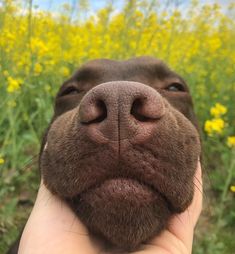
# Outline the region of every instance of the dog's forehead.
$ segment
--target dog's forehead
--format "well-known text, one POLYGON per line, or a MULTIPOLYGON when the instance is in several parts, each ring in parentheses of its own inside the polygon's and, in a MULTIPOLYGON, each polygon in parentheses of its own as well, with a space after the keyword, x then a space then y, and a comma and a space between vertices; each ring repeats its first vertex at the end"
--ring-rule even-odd
POLYGON ((83 65, 84 66, 80 69, 83 71, 87 70, 94 71, 113 71, 112 75, 116 73, 115 72, 123 74, 127 72, 128 73, 131 71, 138 71, 142 70, 146 73, 154 71, 155 73, 159 73, 167 75, 171 74, 171 72, 169 68, 160 60, 152 57, 148 57, 147 56, 143 57, 137 57, 126 60, 121 61, 108 59, 98 59, 92 60, 83 65))
POLYGON ((107 59, 98 59, 90 61, 85 64, 77 70, 70 80, 65 85, 71 81, 91 81, 95 80, 95 82, 105 82, 119 80, 127 80, 140 81, 146 82, 150 80, 157 79, 162 80, 169 79, 173 79, 176 81, 184 81, 178 75, 167 67, 161 60, 151 57, 136 57, 123 61, 119 61, 107 59))

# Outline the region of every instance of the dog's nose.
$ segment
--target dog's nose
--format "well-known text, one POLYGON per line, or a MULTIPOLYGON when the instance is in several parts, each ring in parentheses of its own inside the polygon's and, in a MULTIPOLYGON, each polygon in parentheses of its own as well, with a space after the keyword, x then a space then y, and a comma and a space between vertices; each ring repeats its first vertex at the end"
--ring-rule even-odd
POLYGON ((110 140, 115 141, 126 139, 130 139, 136 135, 142 135, 146 139, 150 135, 152 126, 154 124, 165 114, 165 107, 163 99, 157 91, 150 87, 141 83, 126 81, 116 81, 114 82, 109 82, 101 84, 92 89, 85 95, 80 104, 79 111, 79 119, 80 123, 90 128, 97 132, 110 140))

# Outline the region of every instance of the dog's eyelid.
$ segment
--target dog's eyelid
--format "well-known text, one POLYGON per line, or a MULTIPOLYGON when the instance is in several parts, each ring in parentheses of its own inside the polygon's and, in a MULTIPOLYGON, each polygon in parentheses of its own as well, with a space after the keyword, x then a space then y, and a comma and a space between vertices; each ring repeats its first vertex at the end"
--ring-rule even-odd
POLYGON ((173 92, 186 92, 187 90, 183 84, 179 82, 174 82, 170 84, 165 88, 165 90, 173 92))
POLYGON ((73 94, 77 94, 81 92, 82 92, 82 90, 74 86, 68 86, 70 87, 66 87, 62 92, 61 90, 60 96, 63 96, 73 94))

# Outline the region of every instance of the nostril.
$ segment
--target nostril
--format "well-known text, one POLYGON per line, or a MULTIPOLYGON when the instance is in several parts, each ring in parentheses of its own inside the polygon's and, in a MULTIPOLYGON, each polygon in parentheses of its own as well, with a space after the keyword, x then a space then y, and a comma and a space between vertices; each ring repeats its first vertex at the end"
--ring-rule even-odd
POLYGON ((153 121, 159 119, 163 116, 165 112, 165 107, 162 98, 159 96, 153 96, 149 95, 151 96, 143 96, 136 98, 133 102, 131 106, 131 110, 130 114, 136 119, 141 122, 148 122, 153 121))
POLYGON ((135 99, 132 105, 131 110, 131 115, 135 117, 138 121, 142 122, 146 122, 151 120, 153 119, 149 117, 144 114, 142 109, 144 106, 144 100, 145 102, 146 98, 141 98, 143 99, 137 98, 139 99, 135 99))
POLYGON ((107 117, 107 108, 104 102, 104 101, 101 100, 97 100, 97 103, 96 101, 95 106, 97 110, 97 114, 94 119, 89 121, 88 124, 94 123, 98 123, 104 121, 107 117))
POLYGON ((80 111, 81 121, 82 124, 86 124, 99 123, 103 121, 107 118, 107 108, 105 102, 101 100, 97 100, 93 103, 87 109, 87 110, 80 111))

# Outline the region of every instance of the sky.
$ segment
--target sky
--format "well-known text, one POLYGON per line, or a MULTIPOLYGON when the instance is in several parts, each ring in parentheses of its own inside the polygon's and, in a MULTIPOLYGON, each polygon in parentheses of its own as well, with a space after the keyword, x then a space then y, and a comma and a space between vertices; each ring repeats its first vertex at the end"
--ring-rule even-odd
MULTIPOLYGON (((58 7, 65 3, 72 5, 77 2, 79 1, 77 0, 33 0, 33 5, 37 5, 39 8, 40 9, 44 10, 48 10, 52 11, 58 9, 60 8, 58 7)), ((116 7, 116 8, 120 9, 123 4, 126 1, 124 0, 90 0, 89 2, 92 10, 94 11, 103 7, 108 3, 106 2, 110 2, 112 1, 116 7)), ((232 0, 199 0, 199 2, 204 3, 218 3, 221 5, 226 5, 230 2, 232 2, 232 0)), ((186 5, 191 1, 189 0, 182 0, 178 2, 180 2, 183 4, 181 5, 186 5)), ((165 1, 167 0, 163 1, 158 1, 161 3, 167 2, 165 1)), ((167 1, 170 2, 174 2, 174 0, 172 1, 167 1)))
MULTIPOLYGON (((67 3, 71 5, 73 5, 74 2, 78 2, 79 1, 71 0, 37 0, 33 0, 33 4, 38 6, 40 8, 38 9, 51 10, 56 9, 60 6, 65 3, 67 3)), ((106 5, 106 3, 109 1, 105 0, 90 0, 89 2, 93 10, 96 10, 101 8, 106 5)), ((120 3, 117 5, 123 5, 121 4, 125 1, 121 0, 122 1, 118 0, 120 1, 115 1, 116 3, 118 2, 120 3)), ((118 4, 114 4, 116 5, 118 4)))

